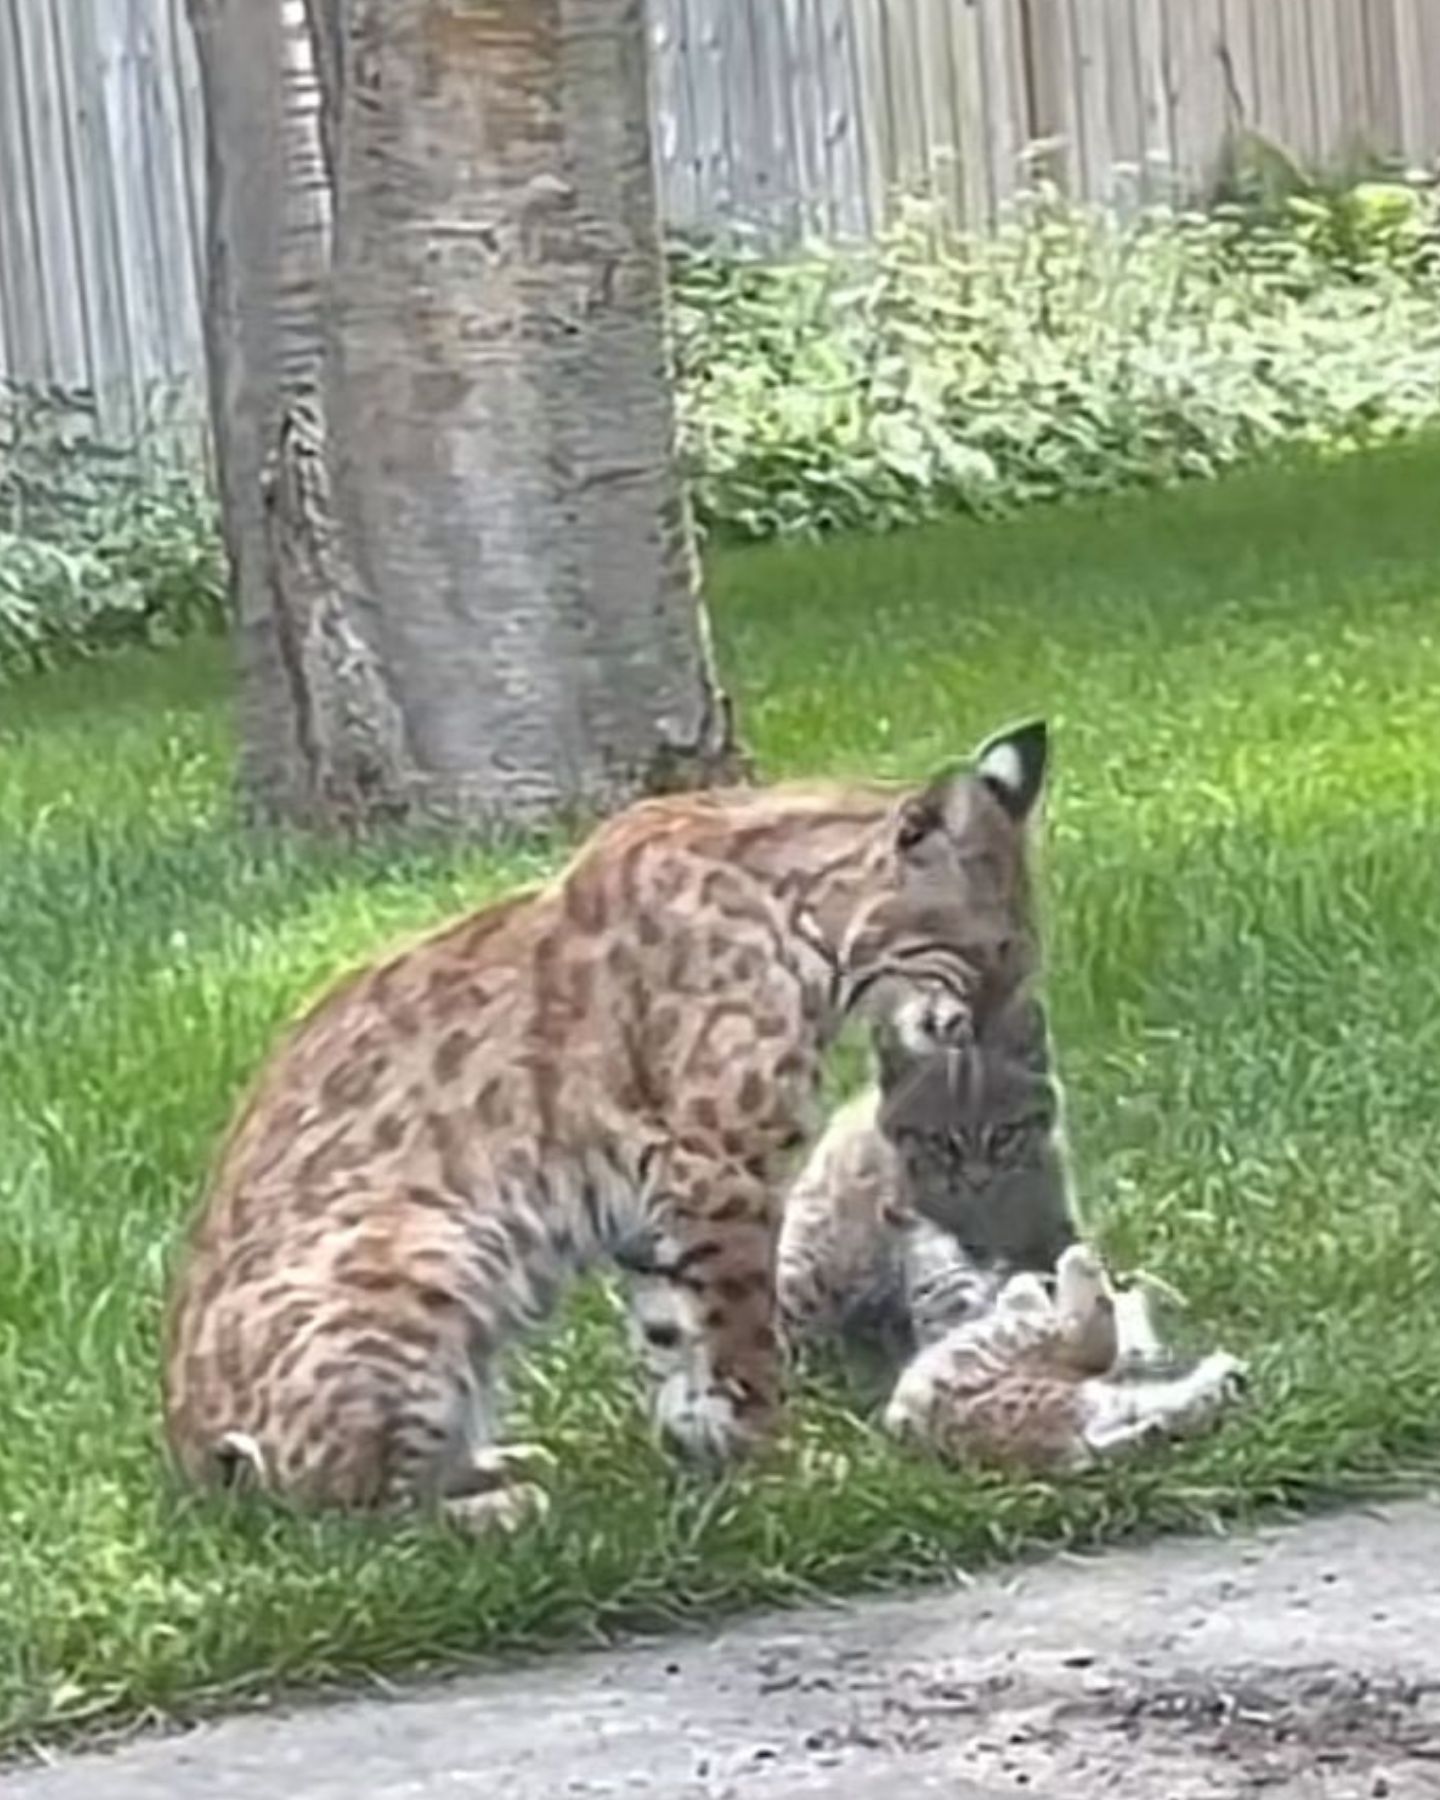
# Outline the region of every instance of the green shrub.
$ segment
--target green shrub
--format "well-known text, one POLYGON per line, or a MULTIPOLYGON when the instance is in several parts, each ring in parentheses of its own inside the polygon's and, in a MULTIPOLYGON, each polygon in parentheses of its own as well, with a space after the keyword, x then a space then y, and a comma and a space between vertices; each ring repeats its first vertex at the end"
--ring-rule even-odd
MULTIPOLYGON (((947 233, 926 206, 913 202, 873 248, 815 252, 780 263, 690 248, 671 258, 681 443, 701 525, 721 535, 762 538, 893 528, 947 509, 986 514, 1041 501, 1215 474, 1227 466, 1293 445, 1343 450, 1407 433, 1440 417, 1440 214, 1434 193, 1396 179, 1323 186, 1274 153, 1252 148, 1209 215, 1155 207, 1125 219, 1039 191, 1019 201, 990 234, 947 233)), ((0 446, 0 675, 77 651, 169 636, 222 618, 225 576, 212 503, 193 469, 101 452, 49 401, 4 408, 11 443, 0 446)))
POLYGON ((157 642, 221 621, 226 581, 214 505, 198 469, 177 457, 110 450, 92 440, 83 408, 60 396, 0 396, 7 434, 0 456, 0 678, 74 654, 138 641, 157 642))
POLYGON ((1364 280, 1381 267, 1422 278, 1434 275, 1440 265, 1440 219, 1429 185, 1380 160, 1344 175, 1315 174, 1262 134, 1247 132, 1236 138, 1215 196, 1218 211, 1256 231, 1292 235, 1311 255, 1311 273, 1324 282, 1336 271, 1364 280))
POLYGON ((1365 183, 1325 207, 1298 195, 1274 218, 1235 203, 1207 216, 1154 208, 1126 220, 1040 192, 1020 201, 992 235, 946 234, 918 204, 870 251, 815 253, 781 267, 690 251, 676 257, 674 286, 683 440, 701 521, 723 532, 760 537, 893 527, 949 507, 982 513, 1043 500, 1204 475, 1284 445, 1349 448, 1407 432, 1440 415, 1440 305, 1433 264, 1434 197, 1396 184, 1365 183))

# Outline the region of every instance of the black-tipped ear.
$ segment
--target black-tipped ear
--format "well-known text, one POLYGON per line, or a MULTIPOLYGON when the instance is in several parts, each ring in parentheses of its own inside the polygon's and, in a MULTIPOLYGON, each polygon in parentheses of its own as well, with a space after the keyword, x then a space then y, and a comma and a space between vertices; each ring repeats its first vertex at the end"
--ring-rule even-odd
POLYGON ((1008 729, 987 740, 975 757, 975 772, 1014 820, 1022 821, 1029 816, 1044 786, 1049 750, 1048 728, 1043 720, 1034 720, 1008 729))

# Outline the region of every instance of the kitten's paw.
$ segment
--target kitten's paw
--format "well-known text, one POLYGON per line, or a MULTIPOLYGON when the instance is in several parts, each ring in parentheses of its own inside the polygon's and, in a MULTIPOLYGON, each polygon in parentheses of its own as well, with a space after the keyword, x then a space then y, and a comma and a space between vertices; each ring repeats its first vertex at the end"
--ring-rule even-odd
POLYGON ((1222 1405, 1233 1405, 1248 1393, 1250 1378, 1249 1364, 1227 1352, 1217 1351, 1203 1358, 1197 1369, 1197 1374, 1202 1374, 1208 1386, 1222 1405))
POLYGON ((1044 1318, 1053 1312, 1053 1304, 1043 1279, 1038 1273, 1023 1271, 1009 1277, 1000 1291, 997 1304, 1008 1313, 1033 1318, 1044 1318))
POLYGON ((911 1366, 900 1377, 881 1413, 881 1427, 885 1434, 900 1442, 913 1445, 924 1442, 928 1436, 933 1397, 931 1385, 911 1366))
POLYGON ((1246 1365, 1239 1359, 1225 1352, 1213 1352, 1197 1363, 1184 1384, 1187 1397, 1174 1414, 1175 1436, 1190 1436, 1213 1428, 1224 1414, 1239 1401, 1245 1391, 1248 1373, 1246 1365))
POLYGON ((1114 1292, 1114 1316, 1118 1347, 1116 1360, 1110 1374, 1115 1379, 1133 1379, 1145 1376, 1164 1378, 1174 1377, 1181 1372, 1180 1360, 1173 1352, 1162 1345, 1154 1327, 1148 1291, 1143 1285, 1132 1282, 1114 1292))
POLYGON ((545 1490, 532 1483, 512 1482, 489 1490, 444 1499, 441 1504, 442 1513, 447 1522, 468 1535, 479 1537, 497 1532, 512 1533, 525 1525, 543 1520, 549 1512, 550 1500, 545 1490))
POLYGON ((1100 1279, 1104 1277, 1104 1264, 1098 1252, 1086 1242, 1074 1242, 1067 1246, 1056 1263, 1057 1280, 1068 1272, 1071 1279, 1100 1279))
POLYGON ((1066 1248, 1056 1264, 1055 1285, 1057 1303, 1067 1310, 1084 1310, 1112 1294, 1111 1285, 1103 1259, 1089 1244, 1075 1243, 1066 1248))

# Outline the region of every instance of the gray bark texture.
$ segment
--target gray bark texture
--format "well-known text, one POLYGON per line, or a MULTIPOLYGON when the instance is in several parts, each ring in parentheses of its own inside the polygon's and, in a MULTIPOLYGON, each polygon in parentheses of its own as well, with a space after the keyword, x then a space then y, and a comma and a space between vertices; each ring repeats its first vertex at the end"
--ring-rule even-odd
POLYGON ((223 528, 230 567, 239 684, 242 779, 248 787, 264 781, 268 769, 284 770, 294 762, 288 708, 280 703, 285 675, 271 608, 261 474, 279 405, 282 346, 277 324, 280 309, 281 205, 286 186, 281 81, 283 58, 279 7, 236 0, 191 0, 190 10, 201 74, 207 124, 207 299, 205 322, 212 418, 223 528))
POLYGON ((210 110, 212 387, 239 630, 245 782, 262 815, 337 828, 396 820, 482 830, 610 809, 641 793, 735 778, 744 773, 712 662, 676 448, 664 333, 663 274, 649 136, 644 0, 310 0, 281 14, 280 0, 191 0, 210 110))

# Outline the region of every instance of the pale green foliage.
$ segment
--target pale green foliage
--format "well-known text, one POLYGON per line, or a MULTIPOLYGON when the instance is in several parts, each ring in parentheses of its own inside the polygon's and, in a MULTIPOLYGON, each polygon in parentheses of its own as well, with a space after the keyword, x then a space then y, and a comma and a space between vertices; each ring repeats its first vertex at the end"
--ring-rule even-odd
POLYGON ((675 288, 684 443, 703 521, 754 537, 895 526, 950 507, 981 513, 1041 500, 1202 476, 1284 445, 1350 448, 1410 431, 1440 415, 1440 293, 1434 277, 1434 198, 1401 184, 1369 182, 1337 195, 1291 195, 1266 210, 1237 203, 1208 216, 1155 208, 1126 220, 1040 191, 1019 203, 992 235, 947 235, 923 206, 913 206, 871 252, 814 254, 781 267, 690 254, 677 260, 675 288))
MULTIPOLYGON (((672 260, 681 440, 701 523, 724 534, 758 538, 893 527, 948 509, 987 514, 1038 501, 1200 477, 1289 445, 1341 450, 1408 433, 1440 416, 1440 296, 1435 195, 1393 180, 1328 189, 1258 164, 1234 178, 1227 202, 1209 216, 1154 209, 1126 219, 1038 192, 1017 205, 993 234, 953 235, 917 203, 872 250, 814 253, 780 264, 682 251, 672 260)), ((0 676, 75 651, 173 635, 223 614, 223 564, 211 500, 193 470, 107 455, 77 438, 63 411, 32 401, 0 450, 0 676)))
POLYGON ((0 675, 45 665, 62 655, 139 641, 164 641, 203 624, 218 623, 223 614, 224 574, 214 506, 198 470, 180 458, 138 446, 122 453, 94 442, 84 409, 59 396, 0 396, 0 675))
POLYGON ((799 1393, 777 1450, 722 1482, 682 1472, 653 1442, 612 1296, 591 1290, 514 1367, 514 1435, 543 1440, 559 1458, 550 1523, 496 1546, 421 1525, 351 1522, 189 1501, 168 1481, 158 1440, 158 1346, 167 1273, 228 1117, 287 1020, 343 968, 554 867, 564 850, 266 839, 235 821, 225 656, 208 642, 93 662, 20 685, 0 708, 0 1745, 89 1722, 184 1716, 200 1703, 282 1695, 289 1684, 395 1676, 440 1660, 718 1613, 722 1608, 973 1571, 986 1557, 1323 1499, 1440 1468, 1440 909, 1434 902, 1440 616, 1439 437, 1319 467, 1313 457, 1163 494, 1048 508, 994 527, 956 519, 909 534, 711 555, 717 643, 765 774, 926 774, 1000 720, 1045 713, 1060 747, 1042 847, 1050 999, 1085 1218, 1115 1266, 1159 1274, 1188 1301, 1171 1325, 1186 1353, 1222 1344, 1253 1362, 1253 1398, 1217 1437, 1074 1482, 1018 1482, 900 1454, 857 1415, 858 1392, 823 1376, 799 1393))

